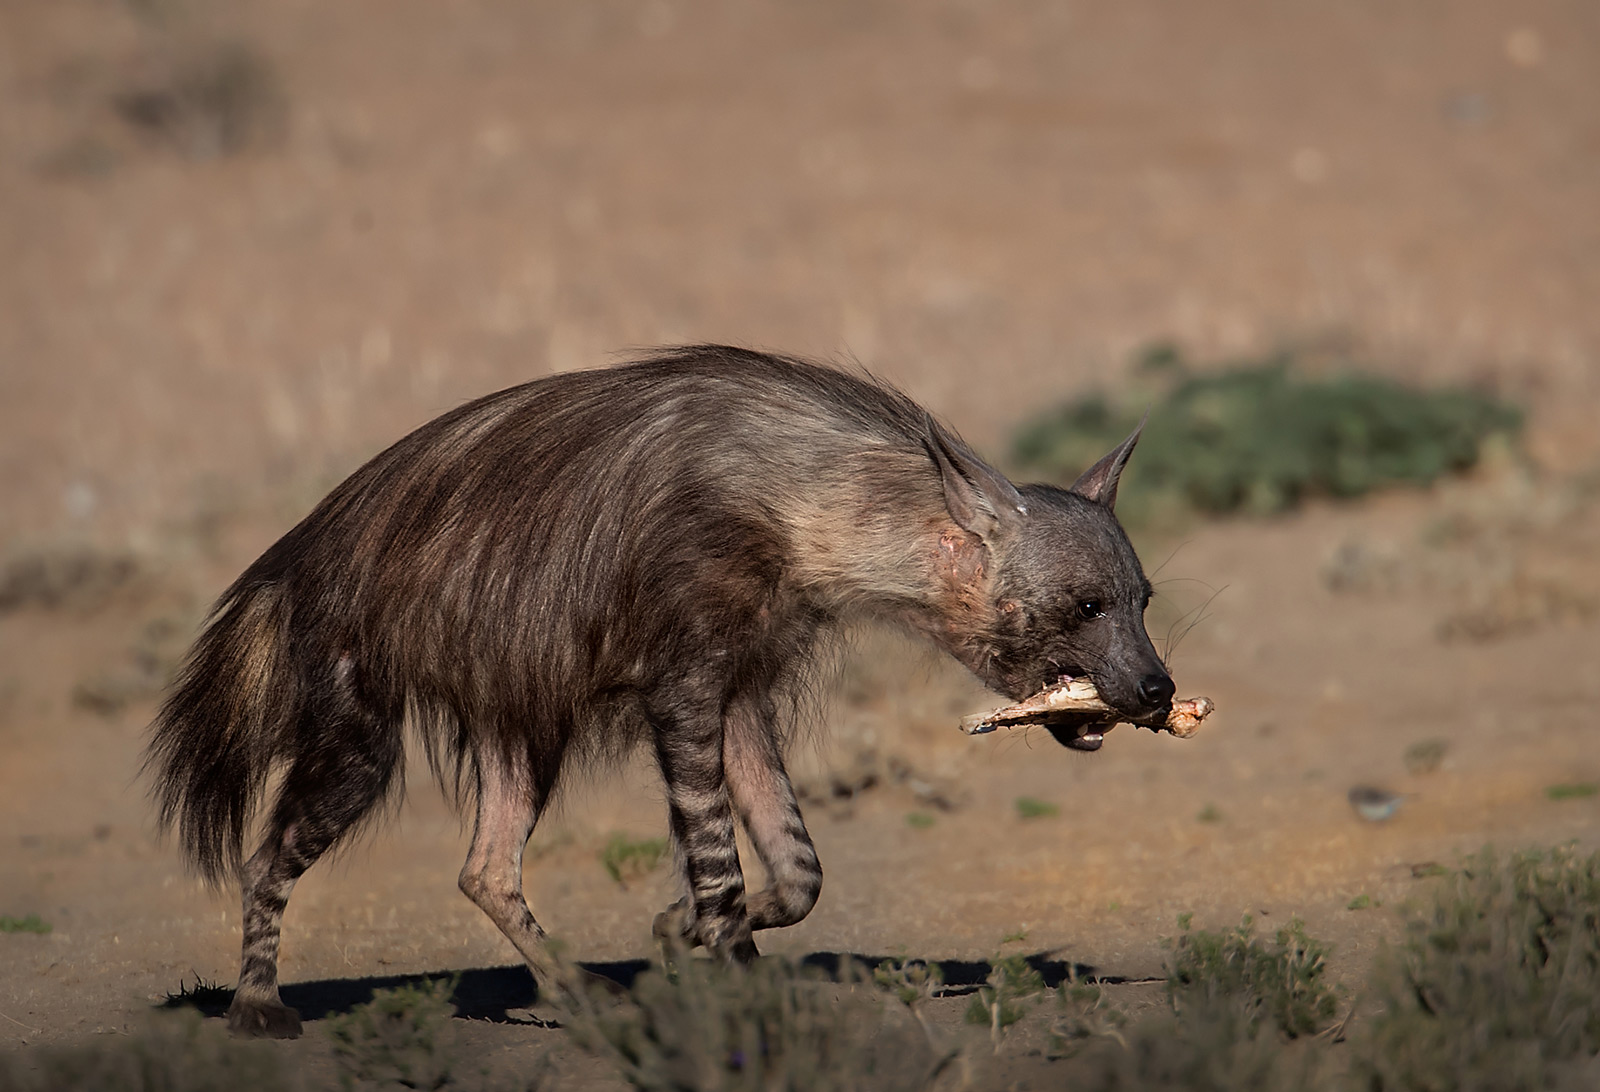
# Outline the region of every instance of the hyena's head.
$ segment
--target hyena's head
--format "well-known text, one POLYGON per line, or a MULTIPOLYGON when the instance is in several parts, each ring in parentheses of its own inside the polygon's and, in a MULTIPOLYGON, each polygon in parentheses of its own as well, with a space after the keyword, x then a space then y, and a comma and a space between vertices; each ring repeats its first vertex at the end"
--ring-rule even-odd
POLYGON ((1113 512, 1119 478, 1143 425, 1066 489, 1045 485, 1017 487, 930 421, 929 450, 940 469, 948 512, 955 525, 941 536, 939 569, 944 586, 943 643, 989 685, 1018 701, 1065 676, 1089 678, 1107 703, 1125 716, 1143 719, 1169 709, 1175 687, 1147 634, 1143 618, 1152 590, 1132 546, 1113 512))

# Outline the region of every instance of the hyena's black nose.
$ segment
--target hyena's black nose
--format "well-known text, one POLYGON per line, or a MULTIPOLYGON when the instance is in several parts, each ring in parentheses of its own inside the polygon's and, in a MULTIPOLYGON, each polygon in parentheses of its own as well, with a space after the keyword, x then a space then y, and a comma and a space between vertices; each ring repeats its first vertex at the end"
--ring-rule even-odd
POLYGON ((1140 700, 1150 707, 1157 707, 1169 704, 1175 693, 1175 686, 1170 676, 1163 673, 1149 675, 1143 678, 1138 685, 1137 692, 1140 700))

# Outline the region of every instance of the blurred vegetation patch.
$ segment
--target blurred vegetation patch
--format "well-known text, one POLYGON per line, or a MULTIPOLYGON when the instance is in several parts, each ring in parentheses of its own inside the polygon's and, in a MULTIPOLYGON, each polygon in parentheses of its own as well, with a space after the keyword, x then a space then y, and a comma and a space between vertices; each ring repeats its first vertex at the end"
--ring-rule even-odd
POLYGON ((1078 1092, 1333 1092, 1347 1087, 1336 1078, 1337 1066, 1330 1063, 1330 1050, 1321 1039, 1286 1043, 1280 1037, 1261 1033, 1236 1006, 1208 999, 1179 1015, 1171 1013, 1146 1017, 1127 1029, 1115 1024, 1094 1032, 1078 1055, 1067 1054, 1060 1086, 1078 1092))
POLYGON ((999 1052, 1005 1030, 1025 1016, 1037 998, 1045 992, 1045 983, 1042 976, 1022 954, 996 955, 985 983, 972 998, 965 1015, 966 1023, 988 1027, 995 1051, 999 1052))
POLYGON ((45 935, 52 932, 53 926, 44 920, 35 912, 20 918, 7 915, 0 915, 0 933, 12 934, 17 933, 27 933, 45 935))
POLYGON ((1027 796, 1022 796, 1015 799, 1015 808, 1020 819, 1027 820, 1045 818, 1053 818, 1059 815, 1059 806, 1051 802, 1027 796))
POLYGON ((127 660, 123 663, 90 673, 74 685, 71 696, 75 705, 106 717, 117 716, 130 704, 155 698, 163 692, 176 674, 196 626, 174 616, 161 616, 152 619, 145 624, 128 650, 127 660))
POLYGON ((1432 773, 1438 770, 1448 750, 1448 740, 1434 738, 1420 741, 1409 746, 1404 750, 1403 759, 1407 771, 1414 775, 1423 775, 1432 773))
POLYGON ((1595 1087, 1577 1076, 1580 1069, 1592 1079, 1600 1044, 1600 854, 1582 855, 1568 846, 1550 851, 1521 853, 1503 861, 1487 850, 1440 880, 1431 902, 1409 914, 1405 941, 1382 951, 1369 988, 1382 1008, 1357 1041, 1351 1076, 1360 1087, 1373 1092, 1406 1089, 1439 1090, 1490 1088, 1512 1092, 1559 1087, 1595 1087))
POLYGON ((117 116, 133 129, 191 159, 206 160, 231 155, 278 140, 284 131, 287 113, 286 98, 276 67, 253 46, 243 41, 215 41, 175 51, 151 75, 116 93, 111 101, 117 116))
POLYGON ((232 1041, 218 1022, 204 1022, 198 1013, 160 1014, 129 1035, 107 1035, 71 1046, 32 1047, 25 1053, 0 1054, 0 1087, 11 1092, 242 1092, 277 1092, 304 1087, 286 1073, 281 1054, 268 1043, 232 1041))
POLYGON ((1126 1049, 1127 1041, 1120 1031, 1128 1022, 1127 1013, 1110 1002, 1108 992, 1101 984, 1081 978, 1073 968, 1057 990, 1058 1013, 1049 1030, 1049 1053, 1054 1058, 1069 1057, 1079 1052, 1082 1046, 1101 1038, 1110 1038, 1126 1049))
POLYGON ((450 999, 456 984, 452 978, 441 978, 374 993, 373 1000, 329 1021, 328 1032, 342 1089, 416 1089, 435 1090, 460 1087, 480 1088, 484 1074, 474 1070, 463 1084, 464 1050, 453 1022, 454 1008, 450 999))
POLYGON ((1577 782, 1551 785, 1546 788, 1545 793, 1548 798, 1555 801, 1590 798, 1600 794, 1600 784, 1592 782, 1577 782))
POLYGON ((1422 390, 1358 370, 1342 360, 1311 375, 1291 351, 1196 371, 1175 347, 1159 346, 1144 353, 1136 380, 1123 395, 1091 394, 1073 400, 1025 425, 1013 440, 1013 460, 1025 470, 1065 485, 1129 434, 1148 405, 1150 419, 1119 492, 1118 514, 1134 522, 1179 517, 1185 512, 1266 514, 1290 509, 1309 496, 1355 497, 1392 484, 1422 485, 1474 466, 1491 436, 1515 437, 1523 422, 1518 409, 1487 395, 1458 387, 1422 390))
POLYGON ((66 543, 16 551, 0 560, 0 614, 21 608, 68 609, 90 612, 104 606, 116 595, 134 585, 143 573, 141 564, 132 553, 102 549, 87 545, 66 543))
POLYGON ((780 958, 766 958, 747 968, 731 967, 676 952, 670 974, 651 970, 638 979, 629 998, 621 1001, 595 994, 581 1000, 568 1026, 575 1039, 590 1052, 613 1061, 631 1087, 647 1090, 802 1092, 825 1090, 873 1092, 941 1088, 954 1072, 959 1050, 939 1046, 923 1024, 906 1013, 924 990, 926 979, 898 982, 914 995, 901 1003, 861 979, 852 962, 841 961, 839 983, 800 969, 780 958))
POLYGON ((626 886, 626 880, 639 878, 655 869, 666 854, 668 845, 665 839, 657 838, 635 839, 621 833, 614 833, 599 854, 599 860, 609 876, 620 885, 626 886))
POLYGON ((1327 957, 1332 947, 1307 935, 1301 922, 1295 918, 1269 941, 1256 936, 1253 919, 1247 914, 1237 928, 1223 932, 1191 931, 1187 914, 1179 920, 1180 936, 1168 942, 1174 955, 1168 971, 1167 992, 1173 1008, 1180 1016, 1188 1009, 1224 1004, 1236 1008, 1250 1034, 1264 1024, 1291 1038, 1317 1032, 1329 1024, 1338 1007, 1338 993, 1327 980, 1327 957))

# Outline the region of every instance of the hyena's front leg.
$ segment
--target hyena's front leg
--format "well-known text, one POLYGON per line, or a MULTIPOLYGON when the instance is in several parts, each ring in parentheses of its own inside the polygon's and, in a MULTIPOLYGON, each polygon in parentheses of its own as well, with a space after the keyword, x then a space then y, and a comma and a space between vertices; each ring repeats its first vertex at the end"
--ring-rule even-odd
POLYGON ((657 934, 677 933, 729 960, 746 964, 758 956, 746 910, 744 880, 738 856, 733 815, 723 769, 723 727, 720 716, 714 715, 678 715, 655 719, 657 755, 667 787, 671 828, 682 856, 689 892, 688 906, 682 903, 657 920, 657 934))
MULTIPOLYGON (((776 716, 770 702, 752 700, 733 703, 724 718, 723 768, 732 803, 767 871, 770 886, 747 897, 747 911, 752 930, 784 927, 801 921, 817 903, 822 881, 822 871, 784 765, 776 734, 776 716)), ((681 900, 656 918, 655 932, 659 936, 694 940, 694 924, 688 900, 681 900)))

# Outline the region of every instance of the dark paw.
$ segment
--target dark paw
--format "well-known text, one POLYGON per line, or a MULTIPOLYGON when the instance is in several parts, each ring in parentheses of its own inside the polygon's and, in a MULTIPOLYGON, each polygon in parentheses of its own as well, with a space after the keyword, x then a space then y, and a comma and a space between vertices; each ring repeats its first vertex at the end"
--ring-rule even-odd
POLYGON ((691 948, 699 946, 700 942, 688 900, 680 899, 667 909, 656 916, 652 928, 653 935, 658 939, 687 943, 691 948))
POLYGON ((236 997, 228 1011, 228 1024, 230 1032, 238 1036, 258 1038, 292 1039, 300 1037, 303 1031, 301 1019, 297 1011, 279 1003, 240 1000, 236 997))

